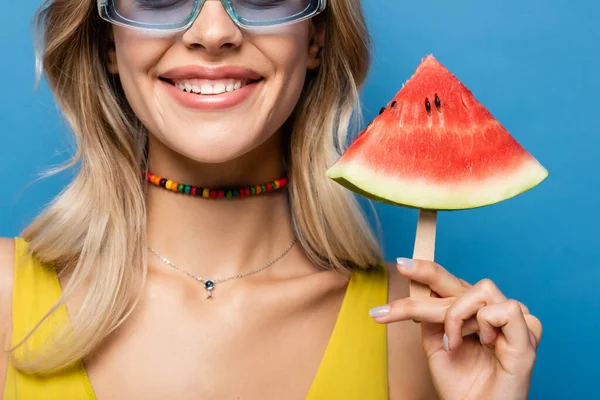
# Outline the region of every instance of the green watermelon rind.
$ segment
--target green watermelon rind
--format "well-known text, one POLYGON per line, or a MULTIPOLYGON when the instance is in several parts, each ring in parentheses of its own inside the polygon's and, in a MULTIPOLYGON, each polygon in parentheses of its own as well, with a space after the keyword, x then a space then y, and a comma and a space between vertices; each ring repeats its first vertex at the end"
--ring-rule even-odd
POLYGON ((451 182, 444 185, 415 180, 387 177, 357 163, 344 163, 339 161, 326 172, 327 176, 349 190, 373 200, 388 204, 418 209, 446 211, 461 210, 484 207, 510 199, 529 190, 538 185, 548 177, 549 173, 535 158, 529 158, 523 162, 519 168, 509 174, 502 175, 494 174, 483 180, 466 180, 462 182, 451 182))

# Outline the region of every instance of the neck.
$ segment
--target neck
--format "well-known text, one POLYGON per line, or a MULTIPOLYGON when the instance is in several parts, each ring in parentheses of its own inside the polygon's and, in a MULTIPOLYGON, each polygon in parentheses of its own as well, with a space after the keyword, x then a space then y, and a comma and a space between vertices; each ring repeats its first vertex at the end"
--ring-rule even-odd
MULTIPOLYGON (((293 230, 286 188, 280 191, 244 198, 211 200, 174 192, 149 184, 146 197, 148 218, 147 223, 148 244, 179 267, 194 275, 212 279, 248 272, 259 268, 281 254, 293 239, 293 230)), ((153 159, 160 159, 161 163, 153 162, 151 146, 149 171, 178 182, 207 188, 255 185, 275 180, 283 176, 283 169, 280 162, 274 159, 270 162, 263 161, 240 167, 239 159, 236 166, 212 165, 204 166, 196 164, 191 168, 189 162, 176 162, 173 158, 166 163, 164 154, 153 159)), ((161 265, 160 261, 148 252, 150 264, 161 265)), ((287 258, 298 249, 292 249, 287 258)))

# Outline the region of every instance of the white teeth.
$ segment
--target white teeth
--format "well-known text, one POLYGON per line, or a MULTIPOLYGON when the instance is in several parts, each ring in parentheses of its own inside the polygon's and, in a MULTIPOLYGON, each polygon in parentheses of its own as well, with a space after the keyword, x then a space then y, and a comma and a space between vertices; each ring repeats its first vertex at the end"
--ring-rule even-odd
POLYGON ((213 94, 213 87, 211 84, 205 83, 207 84, 202 84, 201 89, 201 94, 206 95, 213 94))
POLYGON ((221 82, 220 83, 216 83, 213 88, 213 94, 220 94, 225 92, 226 91, 225 84, 221 82))
POLYGON ((194 93, 204 95, 215 95, 233 91, 242 88, 248 84, 247 80, 231 79, 215 81, 196 79, 190 79, 186 81, 179 81, 173 82, 174 86, 183 91, 190 93, 194 93))

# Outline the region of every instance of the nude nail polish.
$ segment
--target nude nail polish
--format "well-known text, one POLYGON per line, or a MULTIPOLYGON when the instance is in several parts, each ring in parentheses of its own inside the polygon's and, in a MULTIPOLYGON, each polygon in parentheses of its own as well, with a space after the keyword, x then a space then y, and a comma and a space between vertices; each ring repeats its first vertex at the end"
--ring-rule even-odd
POLYGON ((444 333, 443 338, 443 347, 446 352, 450 351, 449 350, 449 339, 446 333, 444 333))
POLYGON ((413 259, 405 258, 397 258, 397 263, 406 269, 410 269, 408 270, 415 268, 416 264, 416 263, 413 259))
POLYGON ((373 308, 369 311, 371 317, 383 317, 388 315, 390 311, 390 306, 388 305, 383 305, 385 306, 381 306, 373 308))

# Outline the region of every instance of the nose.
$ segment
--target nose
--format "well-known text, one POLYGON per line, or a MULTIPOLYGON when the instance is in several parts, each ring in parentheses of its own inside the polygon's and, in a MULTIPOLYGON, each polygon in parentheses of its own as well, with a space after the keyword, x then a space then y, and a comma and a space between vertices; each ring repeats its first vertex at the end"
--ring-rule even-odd
POLYGON ((218 54, 226 50, 240 46, 243 40, 243 34, 237 25, 232 21, 220 0, 205 0, 198 16, 190 28, 184 32, 182 39, 185 45, 189 48, 200 48, 211 54, 218 54))

